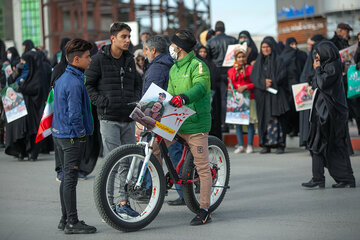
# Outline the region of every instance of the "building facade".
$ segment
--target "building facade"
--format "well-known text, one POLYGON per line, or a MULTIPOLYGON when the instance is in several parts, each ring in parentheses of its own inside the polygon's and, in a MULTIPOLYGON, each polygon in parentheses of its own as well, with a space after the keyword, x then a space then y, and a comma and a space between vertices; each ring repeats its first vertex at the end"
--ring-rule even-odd
POLYGON ((350 34, 353 38, 360 30, 360 0, 301 0, 303 1, 295 0, 276 0, 276 5, 278 29, 278 40, 285 42, 287 37, 295 37, 300 44, 305 44, 308 38, 309 38, 315 34, 322 34, 328 38, 332 38, 336 30, 337 24, 343 22, 349 24, 354 29, 350 34))

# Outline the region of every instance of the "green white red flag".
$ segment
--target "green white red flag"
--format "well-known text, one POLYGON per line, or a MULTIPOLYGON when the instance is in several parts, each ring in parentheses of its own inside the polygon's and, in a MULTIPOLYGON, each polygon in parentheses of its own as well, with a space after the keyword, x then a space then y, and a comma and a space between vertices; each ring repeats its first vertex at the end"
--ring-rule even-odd
POLYGON ((48 98, 46 104, 39 127, 35 141, 35 143, 36 143, 51 135, 52 131, 52 125, 54 109, 54 92, 52 88, 48 96, 48 98))

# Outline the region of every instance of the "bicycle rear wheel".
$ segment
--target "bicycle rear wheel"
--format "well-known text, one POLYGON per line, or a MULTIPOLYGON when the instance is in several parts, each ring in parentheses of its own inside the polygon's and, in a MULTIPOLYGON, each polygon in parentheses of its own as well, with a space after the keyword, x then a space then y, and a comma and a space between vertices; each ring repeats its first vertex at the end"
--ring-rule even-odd
MULTIPOLYGON (((208 136, 208 142, 209 156, 210 166, 213 178, 213 185, 211 191, 210 204, 209 211, 212 212, 220 205, 226 193, 227 188, 229 183, 230 173, 230 162, 228 153, 226 148, 223 142, 217 138, 213 136, 208 136)), ((198 190, 200 186, 200 181, 192 183, 186 183, 182 185, 182 189, 183 195, 185 202, 189 209, 195 213, 198 213, 200 206, 200 193, 198 190)), ((193 156, 189 151, 185 160, 182 172, 182 179, 187 180, 198 178, 195 165, 193 160, 193 156)))
POLYGON ((138 177, 138 173, 145 156, 143 147, 135 145, 125 145, 115 149, 106 156, 95 178, 94 187, 94 199, 99 213, 106 223, 116 229, 123 231, 136 231, 148 225, 158 214, 162 206, 165 195, 165 180, 162 168, 158 160, 152 154, 147 169, 150 177, 147 183, 142 184, 141 188, 135 190, 135 185, 138 177), (140 215, 132 217, 126 214, 117 211, 120 202, 124 200, 126 195, 132 209, 140 215), (125 179, 128 174, 130 165, 134 161, 136 164, 131 174, 131 180, 126 184, 125 179), (146 185, 149 185, 147 190, 146 185))

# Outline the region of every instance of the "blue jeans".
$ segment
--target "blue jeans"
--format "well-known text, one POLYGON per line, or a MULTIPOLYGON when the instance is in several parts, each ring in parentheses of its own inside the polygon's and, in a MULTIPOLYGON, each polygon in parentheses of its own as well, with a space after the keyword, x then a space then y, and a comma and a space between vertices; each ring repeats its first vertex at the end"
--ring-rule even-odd
MULTIPOLYGON (((183 144, 182 146, 179 142, 175 142, 175 143, 168 147, 170 157, 175 168, 176 168, 177 164, 179 163, 182 156, 183 148, 183 144)), ((175 184, 175 187, 177 191, 180 198, 183 198, 182 189, 181 185, 177 184, 175 184)), ((181 175, 182 168, 181 166, 179 174, 181 175)))
MULTIPOLYGON (((243 135, 242 126, 244 125, 236 125, 236 133, 238 142, 238 146, 244 146, 243 139, 243 135)), ((253 140, 255 132, 254 124, 249 124, 248 127, 248 145, 253 145, 253 140)))
MULTIPOLYGON (((179 163, 182 156, 183 149, 183 145, 182 145, 176 141, 175 143, 168 147, 169 154, 173 164, 176 169, 177 164, 179 163)), ((145 189, 149 189, 151 187, 152 183, 150 174, 148 170, 147 169, 144 178, 145 185, 145 189)), ((181 185, 177 184, 174 184, 180 198, 183 198, 181 185)), ((139 165, 139 172, 140 172, 142 165, 142 161, 139 165)), ((181 175, 182 168, 181 166, 179 174, 181 175)))

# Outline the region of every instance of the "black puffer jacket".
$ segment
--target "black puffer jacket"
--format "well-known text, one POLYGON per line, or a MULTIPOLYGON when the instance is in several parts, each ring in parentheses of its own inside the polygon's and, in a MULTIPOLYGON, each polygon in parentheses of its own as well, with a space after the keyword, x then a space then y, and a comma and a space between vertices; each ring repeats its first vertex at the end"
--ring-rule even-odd
POLYGON ((142 81, 140 76, 136 71, 134 59, 133 55, 128 51, 123 52, 125 59, 125 65, 122 70, 116 65, 115 61, 111 55, 110 50, 111 45, 104 45, 97 54, 92 57, 92 61, 89 69, 85 71, 87 89, 92 103, 97 106, 98 116, 100 120, 106 120, 122 122, 127 122, 132 121, 129 116, 134 107, 134 103, 140 101, 142 86, 142 81))
POLYGON ((239 42, 233 37, 229 36, 224 33, 222 33, 215 35, 212 39, 208 40, 206 47, 208 51, 209 55, 209 57, 214 63, 217 67, 222 67, 222 64, 225 57, 228 46, 229 45, 236 44, 239 42))

